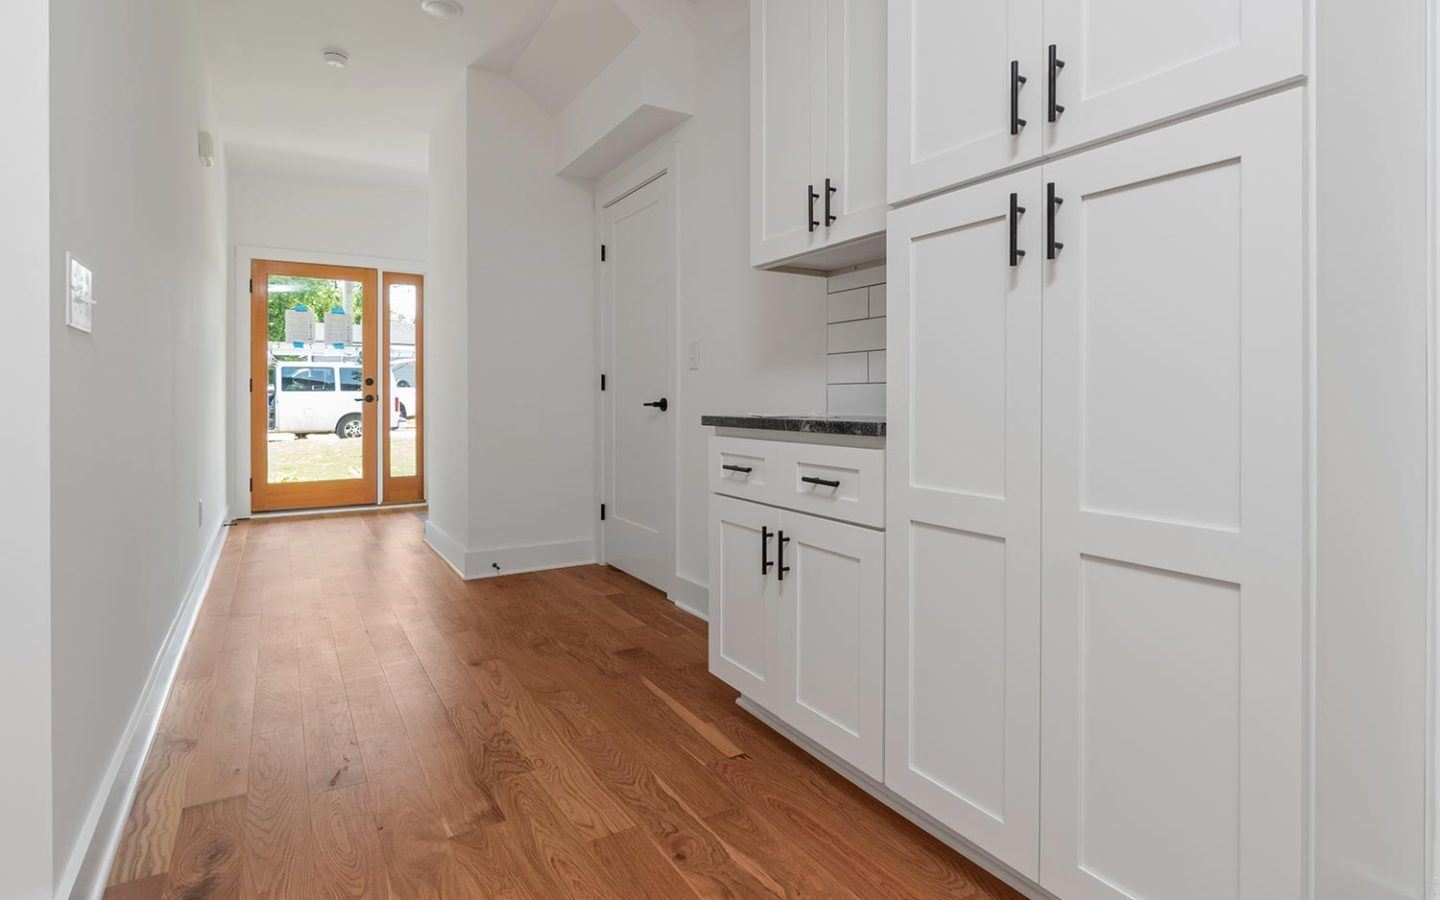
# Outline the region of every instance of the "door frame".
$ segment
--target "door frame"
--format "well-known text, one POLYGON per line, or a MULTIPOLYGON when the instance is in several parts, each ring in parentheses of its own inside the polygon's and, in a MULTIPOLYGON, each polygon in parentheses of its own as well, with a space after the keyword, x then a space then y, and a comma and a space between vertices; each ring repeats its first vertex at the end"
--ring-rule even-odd
MULTIPOLYGON (((268 381, 268 340, 259 339, 268 332, 268 293, 266 281, 270 275, 354 281, 362 285, 362 298, 378 296, 379 273, 376 269, 254 259, 250 268, 250 365, 249 400, 250 420, 249 443, 252 477, 259 476, 258 482, 252 482, 250 489, 252 509, 272 511, 375 504, 377 499, 378 441, 362 437, 362 477, 357 480, 305 482, 272 486, 267 479, 267 441, 261 438, 268 433, 267 385, 268 381)), ((378 382, 378 315, 364 315, 362 338, 362 378, 378 382)), ((376 428, 388 428, 388 422, 373 402, 362 406, 366 432, 373 436, 376 428)), ((376 396, 384 396, 377 388, 376 396)))
POLYGON ((383 384, 385 401, 382 413, 387 419, 384 435, 380 480, 381 486, 381 505, 387 505, 422 502, 425 498, 425 430, 424 333, 425 278, 419 274, 386 271, 381 273, 381 300, 378 328, 382 328, 379 356, 384 368, 383 384), (387 426, 394 398, 390 395, 393 379, 390 369, 390 287, 396 284, 412 284, 416 290, 415 377, 415 410, 407 410, 407 419, 412 412, 418 423, 416 430, 416 472, 410 476, 391 476, 390 466, 393 429, 387 426))
POLYGON ((230 516, 236 520, 250 517, 253 511, 249 483, 254 474, 250 450, 251 418, 249 383, 251 376, 251 344, 252 314, 249 284, 252 263, 256 260, 282 260, 299 263, 375 269, 382 275, 386 270, 428 275, 426 263, 416 260, 293 249, 268 245, 239 243, 233 247, 226 350, 228 359, 226 415, 230 427, 226 438, 228 491, 230 516))
MULTIPOLYGON (((661 332, 667 352, 667 398, 683 411, 684 398, 680 396, 678 372, 679 268, 679 234, 677 214, 676 166, 673 146, 668 145, 637 162, 596 190, 594 206, 596 237, 595 268, 597 389, 601 377, 614 368, 608 353, 608 323, 613 303, 598 246, 606 243, 605 225, 607 210, 636 191, 663 179, 668 196, 672 260, 666 322, 661 332)), ((669 527, 666 544, 666 584, 653 585, 671 598, 676 584, 681 581, 677 573, 677 559, 680 485, 678 476, 680 447, 676 413, 671 413, 666 420, 670 450, 670 471, 668 475, 671 487, 669 527)), ((596 392, 596 510, 613 502, 608 439, 612 393, 603 389, 596 392)), ((596 555, 598 563, 607 564, 606 526, 597 514, 596 555)))

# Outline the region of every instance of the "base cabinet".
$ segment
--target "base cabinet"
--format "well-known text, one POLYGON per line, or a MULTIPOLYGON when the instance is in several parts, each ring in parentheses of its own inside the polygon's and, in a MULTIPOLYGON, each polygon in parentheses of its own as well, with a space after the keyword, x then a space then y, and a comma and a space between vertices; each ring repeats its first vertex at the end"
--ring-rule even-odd
POLYGON ((711 579, 710 669, 713 673, 824 748, 877 780, 883 778, 884 660, 884 533, 877 530, 712 494, 710 523, 711 579))

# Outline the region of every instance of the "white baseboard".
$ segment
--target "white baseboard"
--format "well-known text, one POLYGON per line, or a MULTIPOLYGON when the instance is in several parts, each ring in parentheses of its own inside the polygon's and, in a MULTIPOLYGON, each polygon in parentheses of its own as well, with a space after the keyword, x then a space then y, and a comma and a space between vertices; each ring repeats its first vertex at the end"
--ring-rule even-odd
POLYGON ((886 787, 883 783, 874 780, 785 723, 772 713, 749 698, 742 696, 736 700, 738 705, 772 729, 914 824, 1031 900, 1059 900, 1055 896, 966 839, 886 787))
POLYGON ((461 572, 467 581, 565 567, 593 564, 597 559, 594 539, 584 540, 498 547, 468 551, 465 555, 465 565, 461 572))
POLYGON ((433 519, 427 518, 424 525, 424 541, 463 578, 465 561, 465 550, 462 544, 436 525, 433 519))
POLYGON ((669 599, 680 609, 703 620, 708 621, 708 587, 677 573, 673 579, 669 599))
POLYGON ((477 549, 468 549, 431 521, 427 521, 425 527, 425 540, 457 573, 462 579, 473 580, 595 563, 595 544, 592 539, 524 545, 516 545, 477 549))
POLYGON ((229 514, 227 508, 209 542, 162 643, 147 680, 93 802, 70 859, 58 884, 55 896, 75 900, 101 900, 145 760, 155 736, 165 704, 178 671, 180 661, 224 547, 229 514))

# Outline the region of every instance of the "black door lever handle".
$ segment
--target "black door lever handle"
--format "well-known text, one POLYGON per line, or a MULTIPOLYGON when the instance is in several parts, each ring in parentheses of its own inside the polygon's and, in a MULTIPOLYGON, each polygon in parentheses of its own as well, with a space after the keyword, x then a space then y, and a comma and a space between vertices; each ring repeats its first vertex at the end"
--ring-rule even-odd
POLYGON ((668 399, 663 397, 657 401, 643 403, 643 406, 647 407, 656 408, 663 412, 668 411, 668 399))

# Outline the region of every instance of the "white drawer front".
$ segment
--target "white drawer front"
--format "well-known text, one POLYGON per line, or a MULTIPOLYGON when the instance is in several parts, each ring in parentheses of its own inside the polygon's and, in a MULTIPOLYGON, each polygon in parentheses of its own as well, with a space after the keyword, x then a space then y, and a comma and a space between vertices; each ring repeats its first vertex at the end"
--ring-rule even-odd
POLYGON ((876 448, 863 448, 717 436, 712 439, 710 454, 710 485, 712 492, 874 527, 884 526, 884 450, 876 448))
POLYGON ((876 527, 884 526, 884 450, 876 449, 794 443, 786 445, 783 469, 773 468, 771 477, 774 483, 773 502, 783 507, 876 527))
POLYGON ((774 502, 767 493, 774 475, 782 469, 776 458, 777 448, 781 446, 775 442, 735 438, 716 437, 711 440, 710 463, 710 487, 713 492, 768 503, 774 502))

